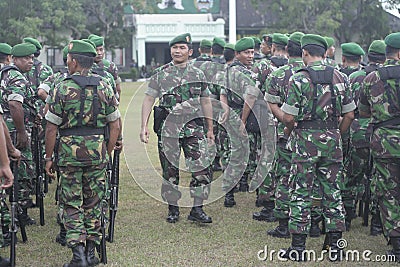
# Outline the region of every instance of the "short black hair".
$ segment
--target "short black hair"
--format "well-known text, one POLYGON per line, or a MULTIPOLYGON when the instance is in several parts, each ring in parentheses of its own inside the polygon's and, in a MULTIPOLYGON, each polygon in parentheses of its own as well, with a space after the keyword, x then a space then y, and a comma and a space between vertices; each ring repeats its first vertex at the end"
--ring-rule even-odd
POLYGON ((303 49, 307 51, 308 51, 309 54, 314 57, 324 57, 326 52, 326 49, 324 47, 317 45, 311 44, 309 44, 303 47, 303 49))
POLYGON ((234 59, 235 57, 235 51, 231 49, 225 49, 223 52, 224 57, 226 61, 230 61, 234 59))
POLYGON ((217 55, 222 55, 224 52, 224 48, 217 44, 213 44, 212 47, 212 54, 217 55))
POLYGON ((82 68, 86 69, 90 69, 92 66, 94 62, 94 57, 87 56, 79 54, 72 54, 70 53, 72 59, 75 59, 82 68))
POLYGON ((400 49, 392 47, 392 46, 387 45, 386 48, 386 56, 387 58, 395 56, 395 54, 399 52, 400 49))
POLYGON ((255 49, 259 50, 261 46, 261 44, 259 43, 255 43, 254 49, 255 49))
POLYGON ((289 40, 287 47, 287 49, 289 57, 301 57, 302 55, 302 50, 300 45, 289 40))
POLYGON ((368 58, 369 62, 384 63, 386 59, 386 56, 381 54, 373 53, 368 53, 368 58))
POLYGON ((286 45, 281 44, 273 43, 278 51, 285 51, 286 45))
POLYGON ((34 57, 39 57, 40 53, 40 50, 38 50, 34 53, 34 57))
POLYGON ((0 52, 0 63, 4 63, 7 58, 7 56, 10 56, 6 54, 0 52))
POLYGON ((201 54, 202 53, 210 53, 211 51, 211 47, 200 47, 201 54))
POLYGON ((359 62, 361 61, 361 57, 360 55, 356 55, 348 56, 342 55, 349 61, 355 63, 355 62, 359 62))

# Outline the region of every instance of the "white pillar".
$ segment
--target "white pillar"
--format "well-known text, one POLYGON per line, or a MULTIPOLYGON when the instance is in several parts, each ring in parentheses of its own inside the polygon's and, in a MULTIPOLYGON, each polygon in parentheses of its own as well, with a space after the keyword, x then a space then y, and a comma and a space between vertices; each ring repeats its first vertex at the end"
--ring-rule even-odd
POLYGON ((236 0, 229 0, 229 43, 236 43, 236 0))
POLYGON ((146 65, 146 55, 145 42, 145 38, 137 38, 137 42, 138 60, 138 66, 139 68, 144 65, 146 65))

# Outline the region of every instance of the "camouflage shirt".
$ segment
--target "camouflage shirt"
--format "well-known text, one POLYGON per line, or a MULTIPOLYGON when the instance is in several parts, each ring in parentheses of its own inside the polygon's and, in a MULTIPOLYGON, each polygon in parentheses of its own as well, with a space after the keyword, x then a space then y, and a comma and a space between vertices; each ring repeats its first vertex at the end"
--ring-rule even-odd
POLYGON ((121 80, 118 74, 118 68, 115 63, 110 61, 106 59, 102 59, 102 61, 97 63, 97 65, 101 68, 102 68, 112 75, 116 84, 120 84, 121 80))
POLYGON ((31 88, 36 92, 39 85, 44 82, 47 78, 53 74, 53 71, 51 67, 40 61, 35 58, 33 66, 31 70, 26 75, 31 84, 31 88))
POLYGON ((201 112, 200 97, 209 97, 209 91, 204 73, 193 65, 190 61, 184 66, 177 66, 171 62, 156 69, 149 82, 148 87, 144 93, 155 98, 159 98, 159 105, 167 109, 174 117, 174 119, 165 121, 161 136, 169 137, 178 137, 180 138, 192 136, 194 131, 204 131, 203 126, 189 119, 201 116, 201 112), (180 129, 177 129, 177 124, 179 125, 180 129))
MULTIPOLYGON (((306 160, 310 157, 317 156, 322 156, 321 151, 323 151, 324 155, 336 161, 342 161, 341 139, 339 129, 299 129, 295 128, 293 137, 294 141, 293 145, 290 149, 300 157, 306 160)), ((295 121, 311 120, 312 116, 313 96, 314 88, 308 74, 304 71, 299 71, 290 78, 289 86, 286 100, 281 109, 286 113, 296 116, 295 121)), ((346 76, 335 70, 333 77, 333 90, 336 96, 336 110, 338 115, 353 111, 356 107, 350 92, 346 76)), ((329 85, 318 85, 317 94, 318 97, 316 111, 316 117, 321 121, 325 121, 333 118, 333 107, 331 99, 331 93, 329 85)), ((321 61, 317 61, 308 65, 314 70, 322 70, 326 68, 321 61)))
POLYGON ((287 64, 288 60, 286 57, 280 56, 273 56, 268 59, 263 59, 255 63, 253 68, 253 72, 257 75, 257 79, 259 82, 260 89, 264 96, 265 92, 265 88, 264 84, 270 73, 274 71, 280 67, 287 64))
MULTIPOLYGON (((385 83, 380 78, 379 73, 376 71, 371 73, 364 79, 362 88, 360 94, 360 99, 359 110, 371 114, 371 123, 375 124, 381 122, 391 119, 395 117, 400 117, 400 89, 395 87, 395 80, 388 80, 387 82, 389 86, 385 88, 385 83)), ((399 139, 400 133, 400 125, 394 126, 381 127, 375 130, 371 140, 371 147, 374 157, 381 158, 396 158, 400 157, 400 143, 399 139)), ((400 65, 400 61, 391 59, 384 62, 384 67, 389 66, 395 66, 400 65)))
MULTIPOLYGON (((82 126, 93 128, 104 128, 108 122, 117 120, 120 116, 115 96, 107 82, 102 77, 97 87, 98 101, 98 110, 96 122, 94 119, 93 107, 94 99, 94 86, 89 86, 84 89, 85 92, 84 103, 81 102, 81 97, 83 90, 74 80, 67 78, 56 85, 54 92, 49 103, 49 109, 45 117, 46 120, 58 126, 59 130, 72 128, 76 127, 79 132, 79 125, 78 123, 82 107, 83 109, 82 126)), ((108 157, 104 135, 94 135, 82 136, 78 135, 62 136, 58 147, 58 154, 59 160, 57 164, 61 166, 78 166, 97 165, 108 161, 108 157)), ((78 72, 70 76, 81 75, 78 72)), ((89 74, 89 76, 98 77, 97 75, 89 74)))
POLYGON ((218 62, 209 61, 205 61, 203 62, 199 61, 195 63, 194 63, 196 67, 196 63, 202 63, 197 67, 202 70, 205 75, 206 79, 209 83, 210 97, 214 98, 215 99, 219 99, 219 96, 221 91, 221 87, 213 82, 215 74, 224 69, 224 64, 216 63, 218 62))

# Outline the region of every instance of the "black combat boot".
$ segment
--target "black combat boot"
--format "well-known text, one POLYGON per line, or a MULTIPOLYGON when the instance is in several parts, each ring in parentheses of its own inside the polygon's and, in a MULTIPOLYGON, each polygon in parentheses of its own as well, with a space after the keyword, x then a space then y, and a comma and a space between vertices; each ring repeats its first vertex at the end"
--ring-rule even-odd
POLYGON ((253 219, 260 221, 261 221, 273 222, 277 220, 275 219, 273 211, 275 207, 275 202, 273 201, 265 201, 264 204, 264 208, 259 212, 257 212, 253 213, 253 219))
POLYGON ((321 234, 321 230, 319 226, 319 222, 322 221, 323 217, 322 215, 314 215, 314 213, 311 217, 311 224, 310 233, 310 237, 319 237, 321 234))
POLYGON ((282 257, 285 258, 289 259, 293 261, 299 261, 297 262, 303 261, 307 261, 305 253, 304 254, 306 240, 307 236, 306 234, 292 234, 292 241, 291 246, 287 249, 282 257))
POLYGON ((380 212, 378 209, 375 214, 372 215, 371 222, 370 234, 373 236, 377 236, 378 235, 383 234, 383 229, 382 222, 380 216, 380 212))
POLYGON ((288 226, 288 223, 289 219, 279 219, 279 224, 275 229, 269 230, 267 232, 268 235, 279 238, 290 238, 290 234, 288 226))
POLYGON ((330 261, 335 262, 344 260, 344 256, 343 249, 344 248, 343 244, 341 244, 339 240, 343 239, 342 238, 342 232, 329 232, 325 234, 329 237, 326 237, 329 243, 329 253, 328 253, 330 261))
POLYGON ((399 264, 400 260, 400 237, 390 237, 389 243, 392 245, 392 250, 389 250, 387 253, 388 256, 394 256, 397 263, 398 262, 399 264))
POLYGON ((167 222, 170 223, 176 223, 179 219, 180 211, 179 213, 179 208, 176 203, 176 205, 170 205, 172 204, 168 205, 168 209, 169 209, 167 218, 166 219, 167 222))
POLYGON ((194 204, 188 216, 188 220, 203 223, 212 223, 212 219, 203 211, 203 205, 202 207, 203 200, 195 197, 194 200, 194 204))
POLYGON ((99 260, 96 256, 95 253, 96 249, 96 245, 95 241, 90 240, 86 240, 86 242, 85 253, 88 266, 90 267, 98 265, 100 261, 99 260))
POLYGON ((236 202, 234 198, 234 191, 232 188, 230 191, 226 193, 224 202, 224 206, 227 207, 232 207, 236 205, 236 202))
POLYGON ((78 244, 72 248, 73 257, 70 262, 63 265, 63 267, 87 267, 89 266, 87 261, 86 258, 85 252, 85 248, 83 244, 78 244))
POLYGON ((350 207, 345 207, 346 214, 345 217, 345 223, 346 231, 349 231, 351 227, 351 221, 356 218, 357 218, 357 216, 354 208, 350 207))
POLYGON ((58 235, 57 233, 56 239, 55 241, 61 245, 64 246, 66 246, 66 237, 67 231, 64 225, 65 224, 60 223, 59 225, 60 227, 60 231, 58 235))
POLYGON ((36 225, 36 221, 33 219, 29 217, 28 213, 27 208, 22 208, 22 213, 20 217, 20 220, 21 218, 23 224, 26 226, 32 225, 36 225))
POLYGON ((215 157, 214 160, 212 167, 212 170, 215 171, 221 171, 222 169, 221 165, 220 164, 220 157, 215 157))
POLYGON ((7 267, 11 266, 10 260, 7 258, 2 258, 0 255, 0 267, 7 267))
POLYGON ((248 192, 249 188, 248 182, 247 179, 248 181, 248 176, 247 174, 243 174, 243 175, 240 180, 239 183, 239 191, 242 192, 248 192))

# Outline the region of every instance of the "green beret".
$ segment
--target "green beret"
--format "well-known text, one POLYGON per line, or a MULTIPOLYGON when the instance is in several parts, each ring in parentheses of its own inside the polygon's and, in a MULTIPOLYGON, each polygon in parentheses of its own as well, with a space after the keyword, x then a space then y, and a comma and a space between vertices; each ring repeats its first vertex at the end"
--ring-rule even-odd
POLYGON ((274 33, 272 37, 272 43, 283 45, 287 45, 289 38, 284 34, 278 33, 274 33))
POLYGON ((386 45, 392 47, 396 49, 400 49, 400 32, 395 32, 397 33, 392 33, 386 36, 385 40, 384 40, 386 45))
POLYGON ((27 37, 23 39, 24 42, 33 44, 33 46, 34 44, 37 50, 41 50, 42 48, 42 46, 38 40, 34 38, 28 37, 27 37))
POLYGON ((81 40, 90 44, 96 49, 96 47, 97 47, 95 43, 89 39, 83 39, 81 40))
POLYGON ((301 47, 303 48, 308 45, 316 45, 321 47, 327 50, 328 46, 327 42, 326 41, 322 36, 314 34, 305 34, 301 39, 301 47))
POLYGON ((100 46, 104 46, 104 38, 100 36, 94 34, 90 34, 92 35, 89 35, 88 39, 93 42, 96 46, 96 47, 100 46))
POLYGON ((344 56, 360 56, 365 55, 365 54, 364 50, 356 43, 353 42, 349 43, 345 43, 341 44, 342 54, 344 56))
POLYGON ((76 54, 95 57, 97 54, 95 48, 90 43, 80 40, 73 40, 69 43, 68 48, 68 53, 72 54, 76 54))
POLYGON ((386 45, 384 41, 382 40, 374 40, 370 45, 368 51, 368 53, 372 53, 385 55, 386 51, 386 45))
POLYGON ((212 44, 212 42, 210 40, 204 39, 202 40, 201 40, 200 44, 200 48, 211 48, 212 44))
POLYGON ((215 44, 220 46, 223 47, 224 47, 226 43, 224 39, 216 37, 214 37, 213 42, 212 44, 215 45, 215 44))
POLYGON ((301 44, 301 39, 304 35, 304 33, 300 32, 296 32, 292 33, 289 37, 289 39, 290 41, 295 43, 299 45, 301 44))
POLYGON ((252 38, 253 38, 255 45, 260 45, 261 44, 261 40, 257 37, 253 36, 252 38))
POLYGON ((249 37, 243 37, 243 38, 236 42, 235 47, 235 51, 240 52, 249 49, 254 49, 254 45, 255 46, 253 38, 249 37))
POLYGON ((63 59, 66 59, 68 54, 68 45, 66 45, 63 49, 63 59))
POLYGON ((37 50, 36 46, 30 43, 23 43, 15 45, 13 48, 12 47, 11 54, 15 57, 23 57, 28 56, 34 54, 37 50))
POLYGON ((226 46, 225 44, 224 49, 228 49, 235 50, 235 44, 230 43, 226 43, 226 46))
POLYGON ((335 40, 334 42, 334 38, 326 36, 324 37, 328 45, 328 48, 334 46, 335 40))
POLYGON ((8 55, 11 55, 12 48, 9 44, 5 43, 0 43, 0 53, 8 55))
POLYGON ((170 47, 174 45, 174 44, 181 43, 188 44, 192 44, 192 40, 191 35, 190 33, 183 33, 185 34, 181 34, 173 38, 169 43, 169 45, 170 47))

